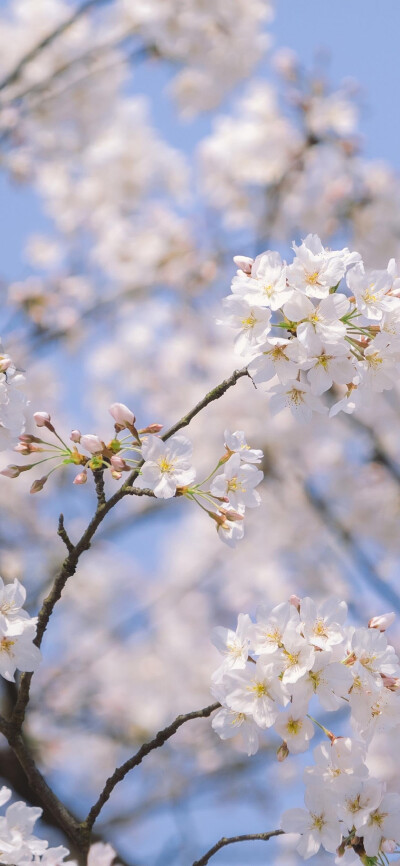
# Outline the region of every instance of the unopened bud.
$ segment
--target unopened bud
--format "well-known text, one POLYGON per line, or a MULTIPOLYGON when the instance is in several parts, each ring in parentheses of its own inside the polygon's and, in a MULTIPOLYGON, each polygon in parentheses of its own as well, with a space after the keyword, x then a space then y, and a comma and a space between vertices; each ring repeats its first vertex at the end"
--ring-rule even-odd
POLYGON ((277 751, 277 758, 279 762, 283 762, 289 755, 289 750, 286 742, 284 740, 277 751))
POLYGON ((81 485, 86 483, 87 481, 87 474, 86 470, 83 470, 83 471, 77 474, 74 479, 73 483, 77 485, 81 485))
POLYGON ((222 507, 219 508, 220 512, 225 516, 228 521, 240 521, 244 519, 244 515, 232 509, 229 510, 222 507))
POLYGON ((37 443, 41 443, 44 441, 39 438, 31 434, 22 434, 18 437, 21 443, 30 443, 34 442, 37 443))
POLYGON ((7 466, 2 470, 1 470, 0 474, 6 477, 13 478, 14 478, 18 477, 21 472, 26 467, 20 467, 16 465, 11 464, 7 466))
POLYGON ((289 599, 289 603, 295 607, 299 612, 300 610, 301 600, 298 596, 293 594, 294 595, 291 595, 289 599))
POLYGON ((254 261, 254 259, 244 256, 239 255, 232 258, 237 267, 247 275, 251 274, 252 265, 254 261))
POLYGON ((105 446, 98 436, 94 434, 86 434, 81 437, 80 442, 81 446, 93 454, 97 454, 102 452, 105 446))
POLYGON ((43 488, 46 482, 47 482, 48 477, 47 475, 43 477, 34 481, 30 489, 30 493, 33 494, 41 491, 43 488))
POLYGON ((50 424, 52 428, 51 421, 51 416, 46 412, 35 412, 33 416, 35 422, 38 427, 42 427, 44 426, 49 427, 50 424))
POLYGON ((110 461, 112 465, 113 469, 120 473, 120 472, 125 471, 129 471, 130 467, 129 466, 122 457, 120 457, 117 455, 113 455, 110 461))
POLYGON ((156 434, 160 432, 163 428, 163 425, 158 423, 152 423, 146 427, 139 430, 140 435, 141 434, 156 434))
POLYGON ((13 450, 24 455, 27 455, 31 453, 38 452, 42 452, 44 449, 36 444, 20 442, 15 446, 13 450))
POLYGON ((389 839, 385 839, 381 844, 381 850, 386 853, 389 854, 395 853, 395 852, 397 848, 397 843, 393 840, 389 839))
POLYGON ((131 410, 124 404, 120 403, 113 403, 109 408, 109 412, 114 419, 117 426, 123 429, 127 427, 128 429, 134 425, 135 421, 135 417, 131 410))
POLYGON ((226 526, 227 521, 225 515, 218 513, 210 511, 208 511, 209 516, 217 523, 217 527, 221 527, 225 525, 226 526))
POLYGON ((76 443, 80 443, 81 439, 81 434, 79 430, 75 429, 71 431, 70 436, 70 440, 76 443))
POLYGON ((368 628, 373 628, 383 632, 395 621, 395 615, 394 611, 389 613, 373 617, 368 623, 368 628))
POLYGON ((391 691, 398 691, 400 687, 400 679, 395 677, 384 675, 386 674, 381 674, 382 681, 384 687, 389 689, 391 691))

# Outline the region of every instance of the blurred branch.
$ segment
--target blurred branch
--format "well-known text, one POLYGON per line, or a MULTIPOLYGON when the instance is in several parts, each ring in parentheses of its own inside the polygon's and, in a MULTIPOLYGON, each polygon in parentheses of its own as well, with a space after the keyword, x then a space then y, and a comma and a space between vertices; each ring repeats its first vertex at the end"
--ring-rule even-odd
POLYGON ((43 38, 23 56, 11 72, 6 75, 0 83, 0 92, 18 80, 25 67, 37 57, 42 51, 53 43, 58 37, 62 35, 87 12, 97 5, 99 5, 104 2, 108 2, 108 0, 85 0, 85 2, 74 11, 70 17, 65 20, 52 31, 43 38))
POLYGON ((334 514, 328 503, 308 484, 304 480, 303 485, 305 494, 310 504, 327 526, 340 540, 345 550, 348 550, 352 557, 359 565, 361 575, 373 589, 393 607, 398 614, 400 611, 400 596, 396 590, 380 576, 358 542, 350 531, 334 514))
POLYGON ((167 740, 174 735, 179 728, 188 721, 199 718, 207 718, 217 709, 222 705, 218 701, 198 711, 194 711, 177 717, 169 726, 158 732, 154 739, 147 743, 142 745, 136 754, 115 770, 113 774, 109 777, 104 788, 97 801, 91 809, 86 820, 85 825, 90 831, 93 826, 103 807, 109 798, 116 785, 123 780, 129 771, 140 764, 145 756, 155 749, 162 747, 167 740))
POLYGON ((273 837, 284 834, 284 830, 277 830, 266 833, 254 834, 248 834, 232 837, 223 837, 199 860, 194 862, 192 866, 206 866, 211 858, 220 850, 224 847, 228 845, 240 842, 259 840, 260 841, 267 841, 273 837))

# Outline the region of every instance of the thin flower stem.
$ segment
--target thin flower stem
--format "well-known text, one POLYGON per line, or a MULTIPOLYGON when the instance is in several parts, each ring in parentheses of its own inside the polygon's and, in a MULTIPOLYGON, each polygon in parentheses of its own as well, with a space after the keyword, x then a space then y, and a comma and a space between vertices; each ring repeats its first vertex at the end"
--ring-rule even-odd
POLYGON ((223 837, 198 860, 193 863, 193 866, 205 866, 214 855, 225 846, 241 842, 252 841, 268 841, 272 838, 284 834, 284 830, 276 830, 267 833, 253 834, 246 834, 233 837, 223 837))
POLYGON ((72 453, 70 448, 69 447, 54 429, 54 434, 62 444, 68 453, 69 454, 71 454, 72 453))
POLYGON ((195 488, 199 488, 212 478, 212 477, 215 473, 225 461, 219 461, 217 465, 216 466, 204 480, 195 485, 195 488))
POLYGON ((309 714, 307 714, 307 717, 322 730, 331 741, 332 741, 332 737, 334 736, 331 731, 330 731, 313 717, 309 714))

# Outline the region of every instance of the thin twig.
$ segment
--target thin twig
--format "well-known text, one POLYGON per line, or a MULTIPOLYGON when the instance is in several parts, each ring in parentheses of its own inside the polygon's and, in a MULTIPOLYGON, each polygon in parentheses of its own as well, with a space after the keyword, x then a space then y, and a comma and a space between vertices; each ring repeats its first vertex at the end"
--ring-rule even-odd
POLYGON ((206 866, 211 858, 220 850, 224 847, 231 844, 248 841, 267 841, 272 838, 283 834, 284 830, 277 830, 266 833, 254 834, 246 834, 233 837, 223 837, 199 860, 194 862, 192 866, 206 866))
POLYGON ((108 2, 108 0, 85 0, 86 1, 74 11, 71 16, 62 22, 48 34, 43 38, 21 58, 12 71, 5 76, 0 83, 0 92, 16 81, 17 81, 26 66, 38 56, 40 52, 52 44, 58 37, 62 35, 81 17, 92 8, 104 2, 108 2))
POLYGON ((169 738, 173 736, 180 727, 188 721, 200 718, 207 718, 217 709, 222 705, 218 701, 200 710, 191 712, 184 715, 180 715, 167 727, 159 731, 155 737, 150 742, 143 744, 136 754, 115 770, 113 774, 109 777, 98 799, 90 811, 85 822, 86 829, 91 830, 103 807, 109 798, 116 785, 123 780, 129 771, 140 764, 145 756, 155 749, 160 748, 169 738))
POLYGON ((192 419, 208 405, 219 398, 242 377, 250 377, 247 367, 245 367, 240 370, 235 370, 230 377, 211 390, 194 408, 171 427, 168 430, 161 438, 165 441, 181 429, 189 425, 192 419))
POLYGON ((63 541, 66 546, 69 553, 71 553, 74 547, 74 546, 69 537, 64 525, 64 515, 60 514, 59 518, 57 534, 63 541))

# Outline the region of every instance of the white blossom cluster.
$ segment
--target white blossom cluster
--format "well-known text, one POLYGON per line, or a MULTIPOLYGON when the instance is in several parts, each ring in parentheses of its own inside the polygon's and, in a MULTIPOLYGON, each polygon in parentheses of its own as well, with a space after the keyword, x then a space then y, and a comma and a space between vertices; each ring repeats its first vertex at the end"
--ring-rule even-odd
POLYGON ((133 4, 128 0, 120 0, 121 10, 126 19, 126 24, 137 29, 146 44, 155 46, 158 54, 184 66, 178 73, 172 85, 172 90, 184 114, 190 117, 201 111, 216 107, 237 82, 249 75, 269 44, 269 38, 263 28, 272 16, 272 4, 268 0, 195 0, 188 4, 179 0, 170 0, 169 4, 161 0, 149 0, 144 4, 133 4), (240 28, 235 24, 240 19, 240 28))
POLYGON ((175 495, 178 487, 183 487, 185 495, 200 503, 200 498, 205 502, 202 506, 215 521, 219 538, 232 547, 244 536, 244 516, 246 507, 255 507, 261 504, 261 496, 254 488, 263 480, 263 472, 254 465, 260 463, 263 457, 262 451, 248 447, 243 431, 232 432, 225 430, 225 444, 226 452, 210 475, 201 484, 195 484, 196 472, 191 464, 192 446, 187 438, 179 434, 164 443, 159 437, 152 437, 143 443, 141 451, 145 461, 140 471, 139 486, 152 488, 158 498, 169 498, 175 495), (204 484, 212 479, 208 490, 204 490, 204 484), (219 469, 223 470, 217 475, 219 469))
POLYGON ((32 617, 22 608, 26 598, 26 591, 16 578, 12 584, 5 585, 0 577, 0 675, 9 681, 14 682, 16 670, 33 672, 41 661, 41 653, 33 642, 36 635, 37 618, 32 617))
POLYGON ((194 501, 215 521, 219 537, 231 547, 244 535, 243 521, 246 507, 257 507, 262 500, 255 488, 263 479, 263 472, 255 467, 263 460, 263 452, 248 445, 243 431, 225 431, 225 453, 204 480, 196 483, 196 471, 192 463, 192 442, 179 432, 165 440, 157 435, 163 426, 155 423, 139 430, 135 427, 136 419, 133 413, 124 403, 113 403, 109 409, 115 423, 115 435, 107 444, 96 434, 82 434, 77 428, 71 432, 70 439, 74 444, 72 448, 58 435, 48 412, 35 412, 34 417, 37 426, 48 430, 59 442, 55 445, 30 434, 22 434, 15 450, 25 456, 52 449, 51 455, 26 466, 10 464, 0 472, 4 476, 14 478, 40 464, 62 458, 62 462, 53 467, 45 476, 32 482, 31 494, 41 491, 51 474, 59 468, 70 463, 81 467, 73 483, 81 485, 87 482, 88 470, 108 470, 116 481, 125 473, 136 472, 135 484, 137 488, 154 492, 155 498, 168 499, 180 495, 194 501), (119 439, 121 433, 127 434, 119 439))
POLYGON ((293 245, 295 255, 290 265, 283 261, 278 252, 266 251, 253 259, 237 256, 235 261, 239 269, 231 285, 232 293, 224 301, 226 323, 236 331, 235 349, 250 362, 248 368, 255 384, 268 383, 271 410, 274 414, 287 407, 300 421, 310 421, 313 412, 336 414, 340 411, 351 413, 364 403, 371 404, 375 394, 393 388, 400 372, 400 281, 395 260, 391 259, 386 270, 366 270, 358 252, 351 252, 346 248, 335 251, 325 249, 317 235, 308 235, 299 246, 293 245), (320 397, 332 388, 342 393, 329 409, 320 397))
MULTIPOLYGON (((0 849, 1 863, 7 866, 27 866, 32 863, 50 866, 62 866, 70 852, 65 846, 48 847, 48 842, 33 834, 34 825, 41 816, 43 810, 38 807, 29 807, 22 801, 17 801, 8 806, 4 816, 0 816, 0 849)), ((88 856, 88 866, 110 866, 115 857, 115 852, 111 846, 100 842, 91 846, 88 856)), ((3 786, 0 790, 0 807, 6 804, 12 796, 11 790, 3 786)), ((69 866, 77 866, 76 861, 68 861, 69 866)))
POLYGON ((331 597, 318 608, 312 598, 292 599, 271 609, 263 604, 258 610, 255 624, 247 614, 239 614, 236 631, 220 627, 214 630, 214 642, 224 659, 212 678, 212 692, 222 705, 211 725, 223 740, 241 733, 248 755, 254 754, 258 749, 260 732, 272 727, 283 740, 278 752, 279 759, 308 750, 316 725, 324 731, 328 740, 314 749, 314 764, 305 769, 305 809, 295 808, 284 812, 281 825, 285 832, 302 834, 297 849, 305 859, 317 853, 321 846, 331 853, 351 847, 356 853, 354 863, 358 862, 358 855, 377 858, 380 851, 394 852, 400 842, 400 794, 388 792, 382 782, 370 776, 366 763, 367 748, 376 733, 389 731, 400 722, 400 666, 394 648, 389 645, 383 632, 394 621, 394 614, 379 615, 370 620, 367 628, 346 625, 347 605, 331 597), (315 697, 326 712, 349 708, 354 737, 337 736, 309 715, 309 703, 315 697))

